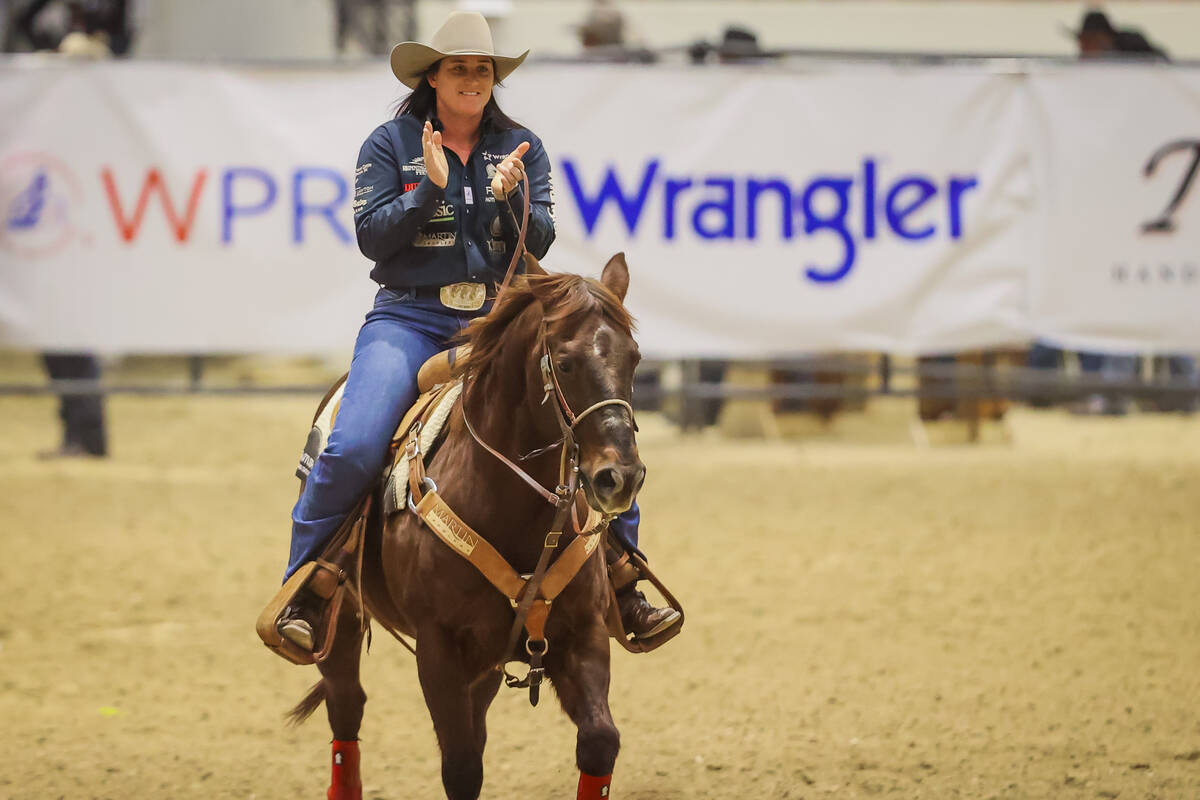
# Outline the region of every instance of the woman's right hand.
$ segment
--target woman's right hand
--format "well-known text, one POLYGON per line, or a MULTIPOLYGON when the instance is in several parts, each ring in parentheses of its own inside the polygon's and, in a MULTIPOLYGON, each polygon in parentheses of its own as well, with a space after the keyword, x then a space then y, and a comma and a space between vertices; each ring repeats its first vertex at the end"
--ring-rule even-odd
POLYGON ((422 133, 422 140, 424 160, 427 174, 431 181, 441 188, 445 189, 448 179, 448 167, 446 157, 442 145, 442 135, 440 131, 434 131, 431 122, 426 121, 422 133))

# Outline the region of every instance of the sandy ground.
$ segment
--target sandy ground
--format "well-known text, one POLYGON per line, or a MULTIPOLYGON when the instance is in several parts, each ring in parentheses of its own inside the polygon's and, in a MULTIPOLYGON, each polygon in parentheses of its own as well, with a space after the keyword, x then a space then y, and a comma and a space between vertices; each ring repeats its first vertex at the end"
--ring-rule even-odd
MULTIPOLYGON (((647 657, 615 653, 612 707, 623 737, 612 796, 636 799, 869 797, 940 798, 1196 798, 1200 784, 1200 420, 1168 415, 1096 420, 1019 409, 1010 415, 1005 443, 918 448, 901 435, 758 442, 676 434, 660 420, 643 419, 642 450, 651 474, 643 496, 643 543, 690 613, 684 635, 647 657)), ((253 632, 254 618, 277 585, 287 551, 287 515, 297 487, 292 472, 314 400, 306 398, 115 398, 108 404, 114 455, 107 461, 41 462, 32 456, 58 436, 52 398, 0 398, 0 517, 5 521, 0 566, 0 798, 324 798, 329 733, 321 712, 298 730, 284 727, 282 716, 314 680, 315 669, 291 666, 265 651, 253 632)), ((366 798, 441 798, 436 748, 409 654, 378 636, 363 669, 369 701, 362 736, 366 798)), ((503 691, 492 710, 483 797, 567 798, 575 795, 574 730, 552 701, 530 710, 522 693, 503 691)))

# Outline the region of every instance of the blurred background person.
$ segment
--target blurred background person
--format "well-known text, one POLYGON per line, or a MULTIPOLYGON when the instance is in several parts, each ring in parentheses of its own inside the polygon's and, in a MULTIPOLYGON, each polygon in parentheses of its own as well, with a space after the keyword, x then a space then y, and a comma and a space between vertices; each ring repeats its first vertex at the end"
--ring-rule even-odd
POLYGON ((720 40, 715 44, 705 40, 696 41, 688 49, 689 58, 693 64, 705 63, 711 54, 715 54, 718 63, 727 64, 753 62, 777 58, 782 54, 765 50, 760 47, 757 34, 747 26, 739 24, 730 24, 723 29, 720 40))
POLYGON ((13 0, 8 10, 9 23, 5 35, 5 51, 33 50, 37 51, 54 50, 68 55, 97 58, 127 55, 132 41, 132 33, 129 23, 128 0, 31 0, 24 2, 13 0))
POLYGON ((1113 26, 1105 13, 1099 10, 1092 10, 1085 13, 1078 30, 1071 31, 1077 43, 1080 58, 1092 58, 1109 56, 1115 49, 1115 40, 1118 32, 1113 26))
MULTIPOLYGON (((56 28, 57 21, 52 21, 48 27, 34 27, 41 12, 55 13, 54 9, 48 10, 49 0, 35 0, 20 14, 17 32, 33 47, 49 44, 59 30, 61 35, 55 46, 56 51, 71 58, 100 59, 113 57, 116 47, 123 53, 127 52, 130 40, 126 26, 125 0, 73 0, 58 7, 65 12, 65 31, 56 28)), ((104 457, 108 451, 103 395, 96 391, 81 391, 68 389, 59 393, 59 415, 64 429, 60 447, 39 453, 41 458, 104 457)), ((45 352, 41 357, 51 381, 100 381, 101 361, 91 352, 45 352)))
MULTIPOLYGON (((40 458, 83 457, 103 457, 107 455, 107 438, 105 428, 103 397, 99 392, 91 391, 63 390, 59 395, 59 414, 63 427, 62 443, 59 448, 39 453, 40 458)), ((99 360, 91 353, 43 353, 43 362, 52 381, 98 381, 101 375, 99 360)))
POLYGON ((651 63, 657 60, 657 55, 639 45, 630 43, 625 15, 611 0, 593 0, 584 21, 574 28, 581 47, 581 60, 591 61, 651 63))

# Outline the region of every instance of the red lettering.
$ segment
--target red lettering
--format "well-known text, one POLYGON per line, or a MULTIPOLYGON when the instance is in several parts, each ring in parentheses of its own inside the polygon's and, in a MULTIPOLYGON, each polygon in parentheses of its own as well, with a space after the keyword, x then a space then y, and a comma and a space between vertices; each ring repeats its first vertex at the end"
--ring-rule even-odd
POLYGON ((414 190, 420 183, 403 183, 403 191, 406 192, 414 190))
POLYGON ((137 237, 152 193, 157 192, 165 214, 177 240, 182 244, 188 240, 195 218, 200 196, 207 177, 207 171, 202 169, 197 172, 188 198, 185 216, 181 220, 177 214, 164 180, 156 167, 148 170, 135 208, 131 217, 126 218, 111 169, 107 167, 102 172, 101 176, 119 233, 124 241, 131 242, 137 237))

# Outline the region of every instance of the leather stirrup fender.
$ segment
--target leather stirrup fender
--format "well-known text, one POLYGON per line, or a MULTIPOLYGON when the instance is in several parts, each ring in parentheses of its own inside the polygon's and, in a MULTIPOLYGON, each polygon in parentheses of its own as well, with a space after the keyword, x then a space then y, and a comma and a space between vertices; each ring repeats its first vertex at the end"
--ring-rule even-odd
POLYGON ((369 493, 359 501, 326 548, 321 557, 300 567, 288 580, 261 612, 256 623, 256 631, 267 647, 290 662, 300 664, 322 663, 328 656, 335 640, 346 594, 351 593, 360 623, 366 625, 366 612, 361 601, 359 582, 366 527, 370 513, 373 495, 369 493), (308 652, 281 635, 277 628, 280 616, 303 589, 325 600, 326 604, 313 632, 314 652, 308 652))

